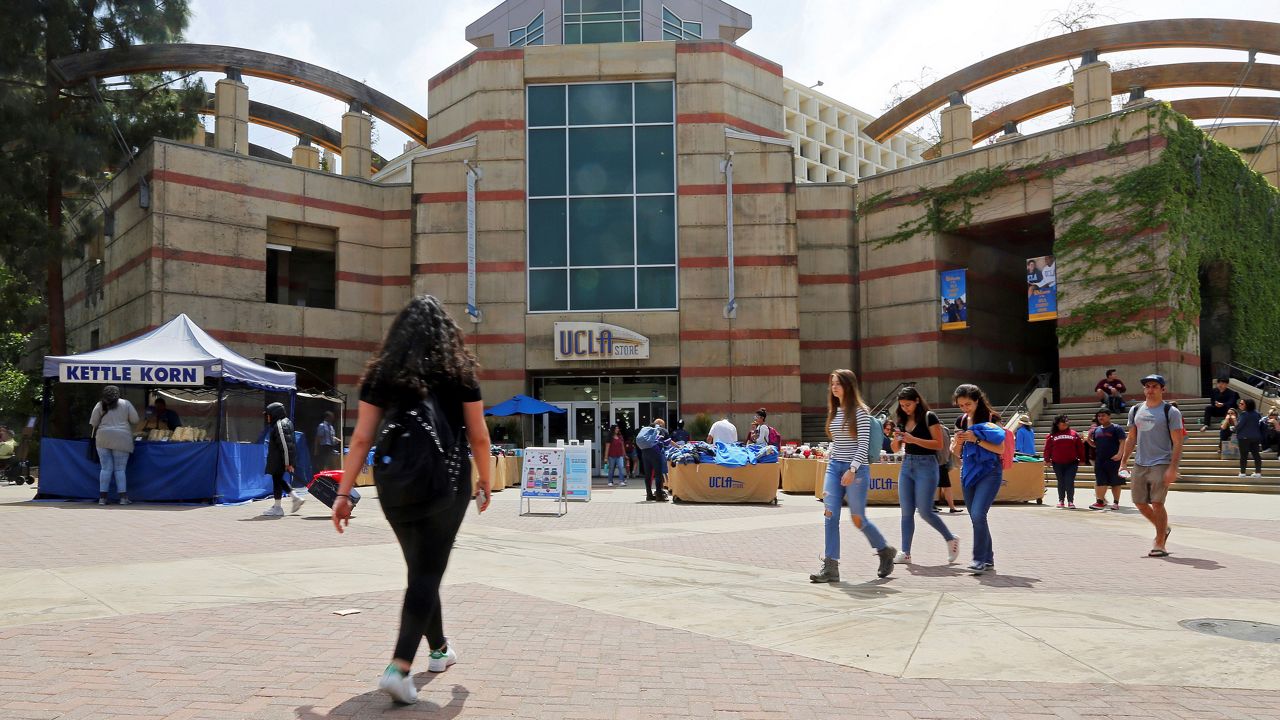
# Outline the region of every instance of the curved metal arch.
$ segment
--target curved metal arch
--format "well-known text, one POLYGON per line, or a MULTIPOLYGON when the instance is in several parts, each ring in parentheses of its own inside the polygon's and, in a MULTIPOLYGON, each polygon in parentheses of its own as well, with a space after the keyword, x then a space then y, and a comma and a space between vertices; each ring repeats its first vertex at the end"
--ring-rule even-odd
MULTIPOLYGON (((249 122, 298 136, 306 135, 321 147, 335 153, 341 153, 341 132, 315 120, 282 108, 251 100, 249 104, 249 122)), ((213 115, 214 94, 206 93, 206 103, 198 112, 203 115, 213 115)), ((376 153, 372 154, 372 168, 379 169, 386 164, 386 160, 376 153)))
POLYGON ((1232 98, 1223 97, 1208 97, 1190 98, 1170 101, 1171 108, 1191 119, 1207 119, 1219 117, 1224 104, 1230 100, 1229 117, 1258 119, 1275 121, 1280 119, 1280 97, 1237 96, 1232 98))
POLYGON ((1149 48, 1186 47, 1252 50, 1269 54, 1280 54, 1280 23, 1242 20, 1208 19, 1172 19, 1126 23, 1088 29, 1035 42, 996 55, 962 69, 934 83, 887 111, 866 127, 865 133, 878 142, 883 142, 944 103, 952 92, 968 93, 975 89, 1021 72, 1082 55, 1085 51, 1109 52, 1149 48))
POLYGON ((64 85, 75 85, 87 79, 172 70, 224 71, 228 68, 237 68, 246 75, 274 80, 304 87, 349 103, 358 103, 371 114, 405 133, 418 142, 426 144, 427 120, 412 109, 361 82, 319 66, 278 55, 230 46, 179 43, 172 44, 135 45, 60 57, 52 63, 54 72, 64 85))
MULTIPOLYGON (((1153 89, 1177 87, 1233 87, 1238 84, 1242 87, 1259 89, 1280 90, 1280 65, 1255 63, 1245 74, 1246 63, 1218 62, 1201 63, 1179 63, 1133 68, 1114 72, 1111 76, 1112 95, 1120 94, 1134 87, 1153 89)), ((1073 102, 1073 88, 1069 85, 1056 87, 1025 97, 974 120, 973 125, 973 137, 975 143, 1001 131, 1007 122, 1020 123, 1061 108, 1070 106, 1073 102)))

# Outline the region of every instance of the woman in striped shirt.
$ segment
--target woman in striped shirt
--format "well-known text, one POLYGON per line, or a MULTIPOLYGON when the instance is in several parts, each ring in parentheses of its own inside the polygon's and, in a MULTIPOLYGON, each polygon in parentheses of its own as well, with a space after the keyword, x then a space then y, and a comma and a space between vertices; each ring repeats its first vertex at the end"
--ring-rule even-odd
MULTIPOLYGON (((825 546, 823 566, 820 572, 810 576, 811 582, 839 582, 840 527, 839 516, 842 501, 846 499, 854 526, 861 530, 879 556, 878 577, 887 577, 892 571, 896 549, 888 545, 881 533, 866 516, 867 495, 870 483, 869 447, 873 444, 870 436, 871 420, 867 407, 861 399, 856 375, 849 369, 838 369, 831 374, 828 404, 827 434, 832 441, 824 484, 825 546)), ((875 441, 876 448, 880 442, 878 437, 875 441)))

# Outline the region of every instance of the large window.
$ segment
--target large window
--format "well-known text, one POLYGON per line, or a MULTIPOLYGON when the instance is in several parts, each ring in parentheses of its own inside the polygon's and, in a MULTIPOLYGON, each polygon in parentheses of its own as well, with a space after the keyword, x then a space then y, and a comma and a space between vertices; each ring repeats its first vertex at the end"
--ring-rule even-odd
POLYGON ((527 91, 528 143, 528 291, 530 311, 676 309, 676 240, 674 86, 671 81, 530 86, 527 91))
POLYGON ((582 44, 624 42, 639 42, 641 38, 641 0, 563 0, 563 22, 564 44, 582 44))
POLYGON ((509 30, 509 46, 514 47, 519 47, 544 44, 544 13, 540 12, 526 27, 509 30))
POLYGON ((269 217, 267 228, 267 246, 266 299, 269 303, 334 309, 336 301, 336 253, 337 233, 335 228, 307 225, 269 217))
POLYGON ((701 23, 684 21, 664 5, 662 11, 663 40, 694 40, 701 39, 702 28, 701 23))

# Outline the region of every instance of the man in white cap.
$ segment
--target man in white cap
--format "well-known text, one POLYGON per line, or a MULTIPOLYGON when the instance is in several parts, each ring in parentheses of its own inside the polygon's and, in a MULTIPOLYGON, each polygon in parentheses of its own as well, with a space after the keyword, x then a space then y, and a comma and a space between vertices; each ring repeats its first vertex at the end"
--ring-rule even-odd
POLYGON ((1181 412, 1162 398, 1167 382, 1160 374, 1151 374, 1141 379, 1146 402, 1131 407, 1128 414, 1128 436, 1120 453, 1119 462, 1122 471, 1126 466, 1130 455, 1136 447, 1135 465, 1130 478, 1132 498, 1136 506, 1156 529, 1155 539, 1148 557, 1167 557, 1166 544, 1170 531, 1165 502, 1169 488, 1176 480, 1183 447, 1183 420, 1181 412))

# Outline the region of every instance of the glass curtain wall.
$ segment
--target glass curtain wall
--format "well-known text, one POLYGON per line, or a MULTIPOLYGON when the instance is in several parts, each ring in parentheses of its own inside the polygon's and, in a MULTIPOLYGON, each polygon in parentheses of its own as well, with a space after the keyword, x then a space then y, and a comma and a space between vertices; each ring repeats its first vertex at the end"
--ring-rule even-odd
POLYGON ((621 310, 672 310, 677 308, 674 87, 671 81, 528 86, 527 91, 528 144, 528 307, 530 312, 621 310))
POLYGON ((585 44, 623 42, 639 42, 641 38, 641 0, 563 0, 563 24, 564 44, 585 44))

